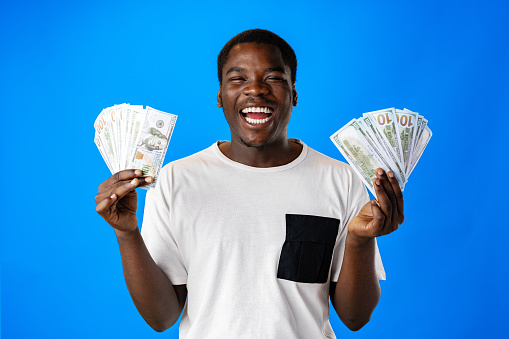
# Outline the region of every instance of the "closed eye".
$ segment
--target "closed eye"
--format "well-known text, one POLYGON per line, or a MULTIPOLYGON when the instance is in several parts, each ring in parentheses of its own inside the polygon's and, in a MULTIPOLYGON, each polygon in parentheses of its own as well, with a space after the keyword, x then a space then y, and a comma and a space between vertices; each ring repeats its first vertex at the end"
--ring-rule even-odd
POLYGON ((230 82, 241 82, 245 80, 244 78, 240 77, 234 77, 227 80, 230 82))
POLYGON ((269 77, 268 80, 273 81, 284 81, 285 79, 281 77, 276 77, 272 76, 274 77, 269 77))

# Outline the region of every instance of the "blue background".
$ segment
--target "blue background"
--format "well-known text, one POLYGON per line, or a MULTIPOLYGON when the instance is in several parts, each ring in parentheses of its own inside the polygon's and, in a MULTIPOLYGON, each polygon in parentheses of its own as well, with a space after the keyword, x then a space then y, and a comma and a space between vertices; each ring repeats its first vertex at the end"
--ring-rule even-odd
MULTIPOLYGON (((331 311, 331 322, 338 338, 502 338, 509 335, 506 324, 508 297, 507 203, 502 199, 507 188, 509 87, 508 6, 505 1, 372 1, 210 2, 116 1, 2 1, 0 5, 0 96, 3 187, 1 196, 1 325, 3 338, 177 338, 178 325, 159 335, 146 325, 134 307, 124 283, 119 253, 113 230, 94 212, 97 185, 110 175, 93 141, 93 123, 102 108, 125 102, 147 105, 179 115, 166 158, 167 162, 189 155, 219 140, 229 139, 229 129, 217 104, 216 56, 224 44, 239 31, 259 27, 275 31, 291 44, 298 55, 297 90, 300 98, 289 128, 289 137, 297 137, 324 154, 343 160, 328 136, 361 113, 387 107, 408 108, 425 115, 434 135, 405 189, 406 221, 398 231, 378 240, 388 279, 382 283, 382 297, 370 323, 358 332, 350 332, 331 311)), ((140 206, 144 205, 144 191, 140 191, 140 206)))

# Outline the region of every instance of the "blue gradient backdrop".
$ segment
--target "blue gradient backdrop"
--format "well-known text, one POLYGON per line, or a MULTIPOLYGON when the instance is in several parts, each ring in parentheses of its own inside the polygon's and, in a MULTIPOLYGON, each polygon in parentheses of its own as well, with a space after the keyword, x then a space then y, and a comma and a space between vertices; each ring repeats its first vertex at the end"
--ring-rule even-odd
MULTIPOLYGON (((332 311, 331 322, 339 338, 506 338, 509 334, 506 323, 508 298, 507 204, 502 201, 507 189, 509 88, 508 6, 506 1, 361 1, 221 2, 117 1, 1 1, 0 6, 0 95, 3 184, 1 198, 1 330, 3 338, 178 338, 178 325, 160 335, 146 325, 134 307, 124 283, 118 247, 113 231, 94 211, 94 198, 98 184, 110 175, 93 142, 93 123, 102 108, 125 102, 147 105, 179 115, 165 162, 190 155, 221 139, 229 139, 229 129, 215 101, 217 91, 216 56, 223 44, 237 32, 258 26, 278 33, 294 47, 299 61, 297 80, 299 103, 290 122, 289 137, 297 137, 324 154, 343 160, 328 136, 362 112, 390 107, 409 108, 426 116, 434 135, 405 190, 407 222, 396 233, 378 240, 388 279, 382 283, 382 297, 370 323, 358 332, 349 332, 332 311)), ((145 204, 142 190, 140 206, 145 204)))

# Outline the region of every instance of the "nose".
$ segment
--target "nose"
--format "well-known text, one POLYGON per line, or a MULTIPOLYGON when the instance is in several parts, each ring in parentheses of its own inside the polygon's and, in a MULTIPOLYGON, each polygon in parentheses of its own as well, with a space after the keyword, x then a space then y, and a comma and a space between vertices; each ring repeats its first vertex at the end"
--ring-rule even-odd
POLYGON ((270 89, 268 88, 266 84, 259 80, 253 80, 255 81, 251 81, 246 84, 243 90, 243 94, 245 95, 260 96, 265 96, 269 94, 270 93, 270 89))

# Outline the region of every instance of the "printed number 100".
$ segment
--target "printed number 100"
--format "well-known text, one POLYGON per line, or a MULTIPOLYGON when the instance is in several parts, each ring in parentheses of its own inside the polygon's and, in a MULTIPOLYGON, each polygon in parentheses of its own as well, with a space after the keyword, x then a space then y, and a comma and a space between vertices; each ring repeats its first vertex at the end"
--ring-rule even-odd
POLYGON ((413 125, 412 120, 412 116, 402 115, 400 119, 400 117, 397 113, 396 115, 398 123, 402 126, 407 126, 409 127, 413 125))

